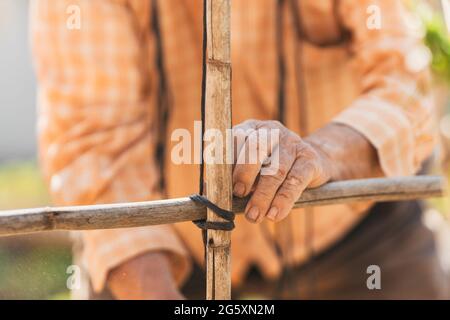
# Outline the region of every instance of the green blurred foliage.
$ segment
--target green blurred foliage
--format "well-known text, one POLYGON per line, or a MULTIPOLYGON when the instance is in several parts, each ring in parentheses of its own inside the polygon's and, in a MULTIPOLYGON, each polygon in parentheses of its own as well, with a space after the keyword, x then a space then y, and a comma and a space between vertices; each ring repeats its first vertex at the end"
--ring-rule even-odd
MULTIPOLYGON (((25 236, 0 238, 0 299, 69 299, 69 292, 66 286, 66 280, 68 276, 66 272, 67 267, 72 264, 71 248, 67 244, 55 243, 36 243, 25 236)), ((23 208, 48 205, 50 203, 47 191, 36 164, 32 162, 18 162, 10 164, 0 165, 0 209, 23 208)))
POLYGON ((0 299, 52 299, 58 296, 63 296, 68 297, 68 291, 66 287, 66 281, 67 277, 66 270, 67 266, 71 265, 71 251, 66 248, 57 246, 53 247, 46 246, 42 247, 35 246, 22 248, 3 246, 0 246, 0 299))
POLYGON ((450 83, 450 38, 445 25, 440 15, 434 12, 429 18, 425 18, 424 21, 426 31, 425 36, 425 42, 432 54, 432 62, 431 67, 435 74, 440 78, 450 83))
POLYGON ((444 15, 442 5, 440 0, 402 0, 412 14, 412 21, 418 20, 418 22, 422 24, 421 28, 423 33, 424 42, 429 49, 431 54, 431 68, 438 79, 443 80, 448 83, 450 83, 450 36, 444 20, 444 15))
POLYGON ((35 162, 30 161, 28 162, 18 162, 6 164, 0 166, 0 209, 5 209, 22 208, 48 205, 50 201, 47 190, 35 162))

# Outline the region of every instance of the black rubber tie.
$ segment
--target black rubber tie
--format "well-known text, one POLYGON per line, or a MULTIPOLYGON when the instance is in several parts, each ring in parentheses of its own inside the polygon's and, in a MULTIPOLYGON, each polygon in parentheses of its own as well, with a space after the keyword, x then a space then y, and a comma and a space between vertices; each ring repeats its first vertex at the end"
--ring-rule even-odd
POLYGON ((203 230, 217 230, 230 231, 234 229, 235 227, 234 221, 235 217, 235 213, 231 211, 225 210, 219 207, 210 201, 206 197, 196 194, 188 197, 193 201, 206 207, 213 211, 216 215, 227 221, 224 222, 212 222, 205 219, 198 220, 192 221, 196 226, 203 230))

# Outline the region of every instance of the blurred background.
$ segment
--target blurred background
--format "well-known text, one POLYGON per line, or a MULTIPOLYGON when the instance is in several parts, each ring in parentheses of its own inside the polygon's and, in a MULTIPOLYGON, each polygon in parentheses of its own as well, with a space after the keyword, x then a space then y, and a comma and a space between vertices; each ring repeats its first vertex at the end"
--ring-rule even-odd
MULTIPOLYGON (((0 0, 0 196, 0 209, 25 208, 51 204, 39 172, 36 160, 36 124, 35 103, 36 85, 33 73, 28 42, 28 0, 0 0)), ((0 299, 69 299, 70 293, 66 286, 67 268, 72 263, 70 238, 67 233, 54 232, 45 234, 0 238, 0 299)), ((405 0, 410 7, 418 13, 426 28, 424 40, 432 52, 436 98, 439 108, 439 129, 441 137, 441 148, 436 154, 434 173, 442 173, 450 177, 450 105, 449 101, 450 65, 450 0, 429 0, 425 1, 405 0), (448 26, 445 22, 444 6, 448 7, 448 26)), ((428 226, 436 231, 442 254, 442 263, 445 268, 450 269, 450 237, 449 226, 450 208, 449 199, 429 200, 425 220, 428 226)))
MULTIPOLYGON (((35 106, 36 86, 30 56, 28 36, 28 0, 0 0, 0 167, 0 209, 22 208, 46 205, 50 203, 36 163, 36 119, 35 106)), ((66 286, 66 269, 71 263, 71 244, 66 233, 49 233, 48 234, 0 238, 0 299, 52 299, 69 298, 69 292, 66 286)))

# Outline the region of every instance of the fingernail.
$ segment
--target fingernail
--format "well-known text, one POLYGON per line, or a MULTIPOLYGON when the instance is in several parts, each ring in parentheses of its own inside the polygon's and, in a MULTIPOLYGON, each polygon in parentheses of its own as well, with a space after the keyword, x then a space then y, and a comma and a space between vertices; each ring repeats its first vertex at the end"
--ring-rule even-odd
POLYGON ((242 183, 239 182, 234 185, 233 192, 235 195, 240 197, 244 195, 245 193, 245 187, 243 183, 242 183))
POLYGON ((258 218, 259 214, 259 210, 258 207, 252 207, 247 213, 246 215, 248 219, 253 221, 256 222, 258 218))
POLYGON ((267 215, 267 216, 269 219, 274 221, 275 220, 277 216, 279 211, 278 208, 274 207, 272 207, 269 211, 267 215))

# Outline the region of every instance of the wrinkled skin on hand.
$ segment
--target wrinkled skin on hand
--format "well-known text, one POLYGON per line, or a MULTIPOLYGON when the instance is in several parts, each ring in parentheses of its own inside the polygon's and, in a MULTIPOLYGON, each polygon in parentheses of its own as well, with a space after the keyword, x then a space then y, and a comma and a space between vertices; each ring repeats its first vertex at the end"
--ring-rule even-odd
POLYGON ((333 167, 330 157, 317 146, 303 139, 298 135, 285 127, 279 121, 266 121, 250 120, 242 123, 233 128, 234 135, 240 140, 236 148, 236 161, 233 172, 233 192, 235 196, 244 197, 252 194, 245 210, 246 217, 251 222, 261 222, 265 217, 273 221, 279 221, 285 218, 291 210, 295 202, 307 187, 317 187, 331 180, 333 167), (256 149, 252 145, 258 145, 258 153, 269 159, 273 152, 278 152, 278 160, 275 170, 267 174, 261 174, 265 159, 260 158, 257 162, 250 163, 248 154, 256 149), (278 130, 278 138, 263 144, 261 137, 271 136, 267 133, 273 130, 278 130))

